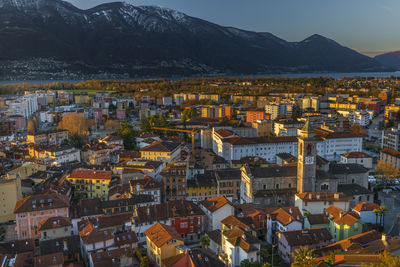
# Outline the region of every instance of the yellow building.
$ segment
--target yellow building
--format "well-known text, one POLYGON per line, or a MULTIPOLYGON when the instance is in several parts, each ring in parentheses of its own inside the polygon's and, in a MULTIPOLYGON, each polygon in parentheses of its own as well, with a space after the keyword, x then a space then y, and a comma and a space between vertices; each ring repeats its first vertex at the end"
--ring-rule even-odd
POLYGON ((15 220, 14 209, 17 201, 22 198, 21 180, 18 178, 13 179, 4 179, 0 180, 0 224, 11 220, 15 220))
POLYGON ((385 111, 384 113, 385 121, 388 121, 390 119, 397 119, 397 115, 400 111, 400 106, 391 105, 387 105, 386 107, 385 105, 385 111))
POLYGON ((65 139, 68 139, 68 132, 67 130, 59 129, 55 129, 57 130, 52 130, 44 132, 40 132, 32 134, 28 134, 27 137, 27 143, 36 144, 43 144, 58 145, 62 143, 65 139))
POLYGON ((162 262, 163 260, 177 255, 183 253, 176 248, 184 244, 184 240, 173 227, 158 223, 153 226, 145 231, 147 248, 147 253, 149 260, 153 262, 158 266, 162 266, 162 262))
POLYGON ((46 169, 46 165, 39 164, 34 162, 26 162, 14 169, 7 173, 9 177, 16 175, 20 177, 18 178, 25 179, 39 171, 45 171, 46 169))
POLYGON ((170 162, 175 159, 179 157, 180 157, 181 152, 181 148, 180 143, 175 142, 164 141, 151 144, 141 149, 140 148, 141 159, 151 160, 155 161, 159 161, 170 162))
POLYGON ((329 107, 330 109, 334 109, 351 110, 356 110, 358 109, 358 105, 357 104, 349 103, 343 103, 336 102, 332 103, 329 103, 329 107))
POLYGON ((218 103, 220 102, 220 95, 218 94, 200 94, 199 96, 199 100, 208 100, 218 103))
POLYGON ((192 179, 187 180, 187 184, 186 191, 187 197, 192 200, 201 200, 218 196, 217 183, 215 177, 211 175, 214 172, 207 172, 204 174, 199 174, 197 175, 192 179))
POLYGON ((74 187, 76 193, 80 193, 85 195, 86 197, 91 198, 99 197, 104 199, 108 197, 108 186, 111 180, 111 171, 105 171, 89 170, 77 169, 72 172, 68 177, 68 181, 72 183, 74 187))

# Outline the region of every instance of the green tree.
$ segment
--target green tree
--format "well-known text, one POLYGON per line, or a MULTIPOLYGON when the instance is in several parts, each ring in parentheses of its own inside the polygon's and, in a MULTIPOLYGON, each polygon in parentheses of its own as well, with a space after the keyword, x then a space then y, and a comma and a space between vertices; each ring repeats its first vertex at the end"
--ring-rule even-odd
POLYGON ((181 120, 183 121, 187 121, 194 117, 199 116, 198 112, 195 109, 191 108, 187 108, 182 112, 182 116, 181 120))
POLYGON ((367 265, 367 264, 362 265, 364 266, 375 267, 379 267, 383 266, 388 267, 396 267, 400 266, 400 257, 398 256, 394 256, 390 255, 386 250, 384 252, 379 255, 379 263, 367 265))
POLYGON ((149 267, 149 261, 147 257, 148 256, 144 256, 140 258, 140 267, 149 267))
POLYGON ((123 139, 125 149, 129 150, 133 150, 136 149, 136 132, 130 124, 126 121, 124 121, 121 125, 117 133, 118 136, 123 139))
POLYGON ((140 123, 140 125, 141 131, 146 132, 152 131, 151 130, 152 126, 150 122, 150 117, 146 117, 142 116, 140 123))
POLYGON ((73 135, 69 137, 69 139, 68 144, 76 148, 81 149, 85 144, 85 140, 83 136, 77 134, 73 134, 73 135))
POLYGON ((251 262, 247 259, 242 261, 241 260, 240 267, 261 267, 261 263, 259 262, 251 262))
POLYGON ((302 114, 301 109, 298 105, 294 105, 296 106, 293 106, 291 118, 294 120, 298 120, 296 119, 301 118, 302 114))
POLYGON ((202 235, 200 239, 201 245, 203 248, 207 248, 210 244, 210 240, 208 236, 206 235, 202 235))
POLYGON ((313 250, 308 248, 309 247, 299 247, 301 248, 295 250, 291 255, 292 256, 294 260, 292 266, 299 267, 308 267, 315 266, 315 258, 313 255, 313 250))

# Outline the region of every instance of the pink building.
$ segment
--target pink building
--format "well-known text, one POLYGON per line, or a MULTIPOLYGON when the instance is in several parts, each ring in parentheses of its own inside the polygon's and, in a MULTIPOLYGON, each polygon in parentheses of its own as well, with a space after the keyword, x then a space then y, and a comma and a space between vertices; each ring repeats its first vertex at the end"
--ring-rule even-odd
POLYGON ((116 114, 117 120, 125 120, 126 118, 126 111, 124 110, 116 110, 116 114))
POLYGON ((313 249, 321 248, 334 243, 334 240, 330 233, 328 229, 323 227, 324 228, 316 228, 296 230, 289 231, 277 232, 278 238, 278 250, 279 254, 283 260, 287 263, 293 262, 293 259, 291 255, 297 249, 303 246, 313 249))
POLYGON ((16 215, 16 219, 18 239, 26 239, 39 238, 40 234, 38 228, 45 219, 58 216, 65 217, 69 217, 69 212, 70 204, 67 196, 55 193, 44 193, 42 194, 32 195, 17 201, 14 211, 16 215))

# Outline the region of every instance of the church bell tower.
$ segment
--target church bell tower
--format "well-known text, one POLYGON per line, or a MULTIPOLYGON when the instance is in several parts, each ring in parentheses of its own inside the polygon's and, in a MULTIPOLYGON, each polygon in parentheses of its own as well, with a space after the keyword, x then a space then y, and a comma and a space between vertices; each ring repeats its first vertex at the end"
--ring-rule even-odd
POLYGON ((314 130, 310 123, 308 118, 304 126, 301 130, 301 134, 298 138, 298 155, 297 178, 297 190, 299 193, 310 192, 316 192, 316 158, 317 154, 316 149, 316 145, 317 141, 314 135, 314 130))

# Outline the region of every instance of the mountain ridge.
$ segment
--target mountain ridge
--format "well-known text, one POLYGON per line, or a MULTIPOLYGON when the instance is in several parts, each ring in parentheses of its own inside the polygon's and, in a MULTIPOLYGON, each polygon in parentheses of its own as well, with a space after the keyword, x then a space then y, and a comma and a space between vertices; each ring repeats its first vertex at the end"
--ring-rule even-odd
POLYGON ((386 71, 392 70, 383 66, 375 60, 342 46, 333 40, 317 34, 312 35, 299 42, 289 42, 268 32, 256 32, 243 30, 233 27, 221 26, 211 22, 190 16, 175 10, 153 6, 136 6, 123 2, 106 3, 86 10, 80 9, 67 2, 59 0, 0 0, 0 62, 4 67, 0 69, 0 77, 8 77, 15 61, 48 61, 48 65, 44 64, 38 69, 32 68, 33 63, 26 64, 30 67, 17 69, 19 73, 30 72, 51 73, 51 69, 57 72, 65 72, 87 74, 113 73, 131 77, 143 75, 242 74, 300 72, 313 72, 318 71, 337 72, 386 71))

